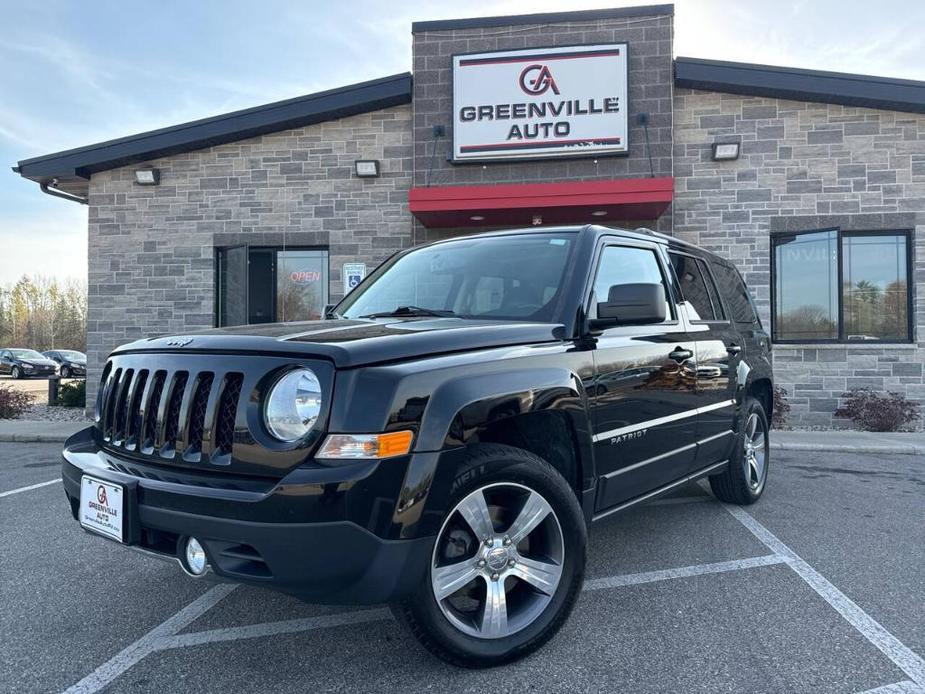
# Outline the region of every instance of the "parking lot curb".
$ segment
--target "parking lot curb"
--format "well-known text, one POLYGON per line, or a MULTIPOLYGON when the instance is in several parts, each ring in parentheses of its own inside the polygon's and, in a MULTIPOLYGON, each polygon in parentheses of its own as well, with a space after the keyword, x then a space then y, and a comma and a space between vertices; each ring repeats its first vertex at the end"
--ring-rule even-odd
POLYGON ((48 434, 24 433, 25 434, 9 433, 0 433, 0 442, 17 442, 22 443, 33 442, 46 442, 53 443, 58 442, 62 443, 68 439, 71 434, 58 434, 60 433, 48 434))
POLYGON ((864 454, 911 455, 925 455, 925 446, 909 444, 884 445, 844 444, 831 444, 788 442, 776 442, 772 440, 769 447, 773 450, 795 451, 806 452, 826 452, 864 454))

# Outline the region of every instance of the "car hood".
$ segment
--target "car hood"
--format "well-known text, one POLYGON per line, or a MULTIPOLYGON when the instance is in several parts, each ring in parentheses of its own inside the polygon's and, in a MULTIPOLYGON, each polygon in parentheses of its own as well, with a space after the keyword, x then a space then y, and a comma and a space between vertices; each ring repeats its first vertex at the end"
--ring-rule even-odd
POLYGON ((29 364, 35 366, 56 366, 57 364, 52 360, 44 358, 35 359, 31 358, 17 358, 23 365, 29 364))
POLYGON ((254 352, 328 358, 338 367, 345 368, 438 354, 483 349, 500 346, 559 341, 564 338, 564 326, 557 324, 464 319, 452 317, 405 317, 368 320, 327 320, 242 326, 189 333, 180 336, 151 338, 130 343, 117 349, 114 353, 146 351, 197 352, 254 352))

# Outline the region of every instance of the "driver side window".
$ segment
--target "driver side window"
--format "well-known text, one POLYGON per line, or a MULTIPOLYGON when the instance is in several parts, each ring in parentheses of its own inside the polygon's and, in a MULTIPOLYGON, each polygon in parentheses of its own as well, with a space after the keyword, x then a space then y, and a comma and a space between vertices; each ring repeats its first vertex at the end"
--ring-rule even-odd
POLYGON ((650 284, 662 284, 666 298, 666 321, 673 319, 672 307, 667 299, 670 295, 655 252, 651 249, 625 246, 607 246, 602 251, 594 283, 590 314, 591 319, 596 317, 597 302, 606 302, 611 287, 616 285, 645 283, 650 284))

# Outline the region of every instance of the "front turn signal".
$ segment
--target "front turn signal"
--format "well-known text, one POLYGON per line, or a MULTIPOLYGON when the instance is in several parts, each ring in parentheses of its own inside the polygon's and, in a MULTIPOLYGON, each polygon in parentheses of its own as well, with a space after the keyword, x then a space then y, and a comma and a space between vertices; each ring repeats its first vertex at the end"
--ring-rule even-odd
POLYGON ((372 459, 382 459, 406 454, 410 451, 413 438, 413 431, 400 431, 381 434, 329 434, 315 457, 319 459, 351 459, 355 460, 372 459))

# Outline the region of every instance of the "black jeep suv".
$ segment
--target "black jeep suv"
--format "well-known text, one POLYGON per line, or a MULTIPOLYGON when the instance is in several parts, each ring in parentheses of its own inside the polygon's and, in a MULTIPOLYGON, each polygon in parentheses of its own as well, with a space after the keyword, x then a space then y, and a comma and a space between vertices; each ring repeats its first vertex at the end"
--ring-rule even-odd
POLYGON ((768 425, 772 404, 770 344, 738 271, 721 258, 660 234, 589 226, 523 230, 444 241, 402 252, 389 259, 320 321, 211 330, 190 335, 142 340, 115 349, 104 367, 93 426, 71 437, 64 450, 63 481, 74 516, 89 531, 179 561, 185 572, 275 588, 315 602, 387 603, 432 653, 466 667, 494 665, 523 656, 549 639, 568 617, 582 586, 590 522, 706 476, 717 498, 746 505, 761 497, 768 473, 768 425))

